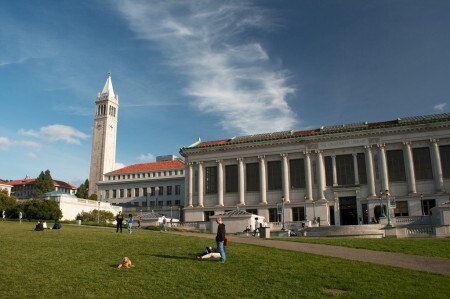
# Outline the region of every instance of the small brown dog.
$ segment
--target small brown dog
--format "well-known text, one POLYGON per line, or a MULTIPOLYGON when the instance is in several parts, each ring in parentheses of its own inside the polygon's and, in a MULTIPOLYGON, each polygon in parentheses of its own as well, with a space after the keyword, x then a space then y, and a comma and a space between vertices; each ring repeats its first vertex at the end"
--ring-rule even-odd
POLYGON ((130 268, 132 267, 132 263, 130 259, 128 257, 124 257, 122 261, 118 266, 117 268, 119 269, 119 268, 123 267, 130 268))

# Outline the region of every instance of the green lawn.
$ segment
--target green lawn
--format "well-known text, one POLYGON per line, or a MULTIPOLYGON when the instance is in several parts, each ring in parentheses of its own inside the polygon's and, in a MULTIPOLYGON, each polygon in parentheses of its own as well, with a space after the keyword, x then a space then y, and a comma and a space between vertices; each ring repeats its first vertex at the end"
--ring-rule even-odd
POLYGON ((388 238, 377 239, 363 238, 340 238, 330 237, 326 238, 310 237, 292 237, 290 238, 286 238, 274 239, 277 240, 310 243, 331 245, 363 249, 391 252, 410 254, 433 257, 450 258, 450 238, 408 238, 404 239, 388 238))
POLYGON ((117 234, 114 229, 108 228, 63 225, 62 231, 48 230, 41 232, 33 232, 34 223, 0 222, 0 258, 3 262, 0 283, 0 298, 239 298, 325 298, 335 296, 346 298, 409 298, 413 297, 448 298, 449 293, 450 277, 442 275, 308 254, 235 243, 231 243, 228 249, 228 260, 225 265, 212 260, 196 261, 194 255, 208 245, 215 246, 212 240, 203 238, 180 236, 145 230, 135 230, 131 235, 125 232, 117 234), (131 269, 115 269, 123 256, 129 256, 135 266, 131 269))

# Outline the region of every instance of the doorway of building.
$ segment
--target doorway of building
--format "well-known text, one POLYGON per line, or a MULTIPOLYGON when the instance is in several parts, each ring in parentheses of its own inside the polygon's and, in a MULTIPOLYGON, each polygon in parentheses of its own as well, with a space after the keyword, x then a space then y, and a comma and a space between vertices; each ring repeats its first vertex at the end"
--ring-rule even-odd
POLYGON ((357 225, 358 223, 357 212, 356 199, 355 195, 350 197, 339 197, 340 219, 340 224, 343 225, 357 225))

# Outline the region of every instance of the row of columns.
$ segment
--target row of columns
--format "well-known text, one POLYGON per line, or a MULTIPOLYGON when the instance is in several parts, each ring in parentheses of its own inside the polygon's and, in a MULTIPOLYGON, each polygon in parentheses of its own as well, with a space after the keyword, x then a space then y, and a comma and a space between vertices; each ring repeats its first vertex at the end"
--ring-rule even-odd
MULTIPOLYGON (((444 192, 444 185, 440 159, 440 154, 437 140, 431 140, 431 156, 433 172, 437 192, 444 192)), ((373 158, 372 146, 364 146, 368 191, 368 196, 373 198, 377 196, 376 191, 373 158)), ((317 165, 317 195, 316 200, 325 200, 326 181, 323 152, 322 150, 315 150, 317 165)), ((410 193, 417 193, 416 188, 413 159, 411 149, 411 142, 404 142, 404 155, 406 163, 407 182, 410 193)), ((389 190, 389 182, 385 144, 377 144, 379 160, 381 186, 382 190, 389 190)), ((289 162, 287 153, 280 153, 282 169, 282 195, 286 203, 290 203, 289 170, 289 162)), ((305 177, 305 200, 313 200, 311 155, 311 151, 304 151, 305 177)), ((267 204, 267 189, 266 166, 266 159, 265 155, 259 155, 260 185, 260 204, 267 204)), ((240 205, 245 205, 244 158, 237 158, 238 168, 238 197, 240 205)), ((224 177, 223 160, 216 160, 218 173, 218 206, 224 206, 224 177)), ((188 163, 188 193, 187 191, 188 206, 193 207, 194 174, 194 162, 188 163)), ((198 169, 198 206, 203 208, 203 192, 204 188, 203 165, 203 161, 196 162, 198 169)), ((336 156, 332 156, 332 166, 333 186, 337 186, 336 156)), ((353 156, 355 180, 355 184, 359 184, 359 176, 357 158, 357 152, 353 156)))

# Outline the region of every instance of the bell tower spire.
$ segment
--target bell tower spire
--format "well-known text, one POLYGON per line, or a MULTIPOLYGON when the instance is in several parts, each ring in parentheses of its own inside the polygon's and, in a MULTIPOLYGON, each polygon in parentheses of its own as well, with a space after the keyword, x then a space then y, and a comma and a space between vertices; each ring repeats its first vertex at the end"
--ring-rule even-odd
POLYGON ((113 87, 110 73, 108 73, 108 77, 101 93, 98 93, 95 103, 95 109, 94 126, 92 146, 90 171, 89 182, 89 195, 93 194, 97 194, 99 200, 101 200, 101 195, 96 191, 98 190, 97 183, 103 181, 104 174, 113 171, 115 168, 116 146, 117 127, 118 121, 117 121, 119 101, 118 95, 115 94, 113 87))

